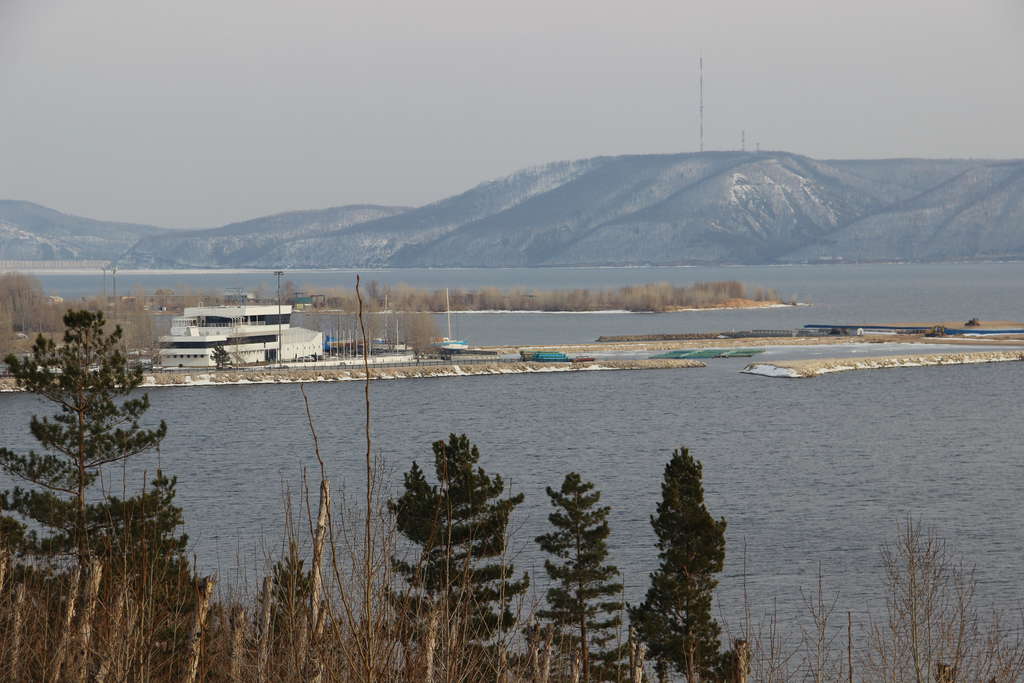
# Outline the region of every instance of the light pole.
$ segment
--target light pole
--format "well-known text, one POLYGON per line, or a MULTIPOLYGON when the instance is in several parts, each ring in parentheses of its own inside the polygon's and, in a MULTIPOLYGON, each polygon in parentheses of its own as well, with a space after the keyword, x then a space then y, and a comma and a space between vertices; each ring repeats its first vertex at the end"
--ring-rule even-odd
POLYGON ((118 305, 116 283, 116 277, 117 269, 116 265, 111 265, 111 272, 112 284, 114 303, 114 319, 117 320, 118 312, 118 305))
POLYGON ((278 325, 278 349, 277 358, 279 367, 282 363, 283 357, 283 343, 282 328, 281 305, 281 278, 284 274, 284 270, 276 270, 273 274, 277 277, 277 281, 278 325))

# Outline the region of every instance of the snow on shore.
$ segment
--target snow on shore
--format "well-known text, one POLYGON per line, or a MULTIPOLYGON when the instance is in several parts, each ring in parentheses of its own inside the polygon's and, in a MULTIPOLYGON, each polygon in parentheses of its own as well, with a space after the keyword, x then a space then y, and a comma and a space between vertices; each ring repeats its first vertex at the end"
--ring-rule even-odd
MULTIPOLYGON (((691 368, 706 367, 701 361, 682 359, 653 359, 641 360, 624 359, 579 363, 492 362, 484 363, 433 365, 414 365, 371 368, 370 379, 401 379, 568 372, 691 368)), ((290 368, 282 370, 239 371, 235 370, 182 372, 151 372, 144 376, 142 388, 200 386, 361 381, 366 378, 361 368, 320 368, 302 369, 290 368)), ((17 391, 13 378, 0 378, 0 392, 17 391)))
POLYGON ((1024 351, 995 351, 991 352, 922 354, 898 356, 837 358, 751 363, 742 370, 743 373, 772 377, 795 378, 808 378, 830 373, 858 370, 906 367, 916 367, 1018 361, 1024 360, 1024 351))

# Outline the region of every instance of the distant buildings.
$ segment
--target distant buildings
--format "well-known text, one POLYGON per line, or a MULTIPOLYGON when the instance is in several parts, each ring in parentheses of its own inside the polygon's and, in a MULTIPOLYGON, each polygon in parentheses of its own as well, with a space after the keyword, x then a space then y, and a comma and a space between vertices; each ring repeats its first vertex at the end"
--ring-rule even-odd
POLYGON ((215 367, 213 352, 218 347, 223 347, 235 365, 298 360, 319 357, 323 352, 323 332, 289 326, 292 309, 288 304, 280 307, 276 305, 250 305, 191 307, 184 308, 184 315, 173 318, 169 335, 160 337, 160 364, 166 367, 215 367))
POLYGON ((304 310, 310 308, 323 307, 326 303, 326 296, 322 294, 308 294, 304 292, 297 292, 292 296, 290 300, 296 310, 304 310))

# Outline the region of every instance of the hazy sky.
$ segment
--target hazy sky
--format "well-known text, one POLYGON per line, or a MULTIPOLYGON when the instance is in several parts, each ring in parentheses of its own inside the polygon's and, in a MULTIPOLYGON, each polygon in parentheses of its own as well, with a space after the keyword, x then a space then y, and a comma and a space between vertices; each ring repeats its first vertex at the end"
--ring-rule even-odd
POLYGON ((1024 0, 637 0, 610 2, 603 0, 372 0, 0 0, 0 198, 25 199, 89 217, 201 228, 279 211, 354 203, 423 204, 521 168, 554 160, 610 154, 694 151, 697 146, 697 55, 704 53, 706 149, 737 149, 744 128, 748 143, 820 157, 1024 157, 1024 0))

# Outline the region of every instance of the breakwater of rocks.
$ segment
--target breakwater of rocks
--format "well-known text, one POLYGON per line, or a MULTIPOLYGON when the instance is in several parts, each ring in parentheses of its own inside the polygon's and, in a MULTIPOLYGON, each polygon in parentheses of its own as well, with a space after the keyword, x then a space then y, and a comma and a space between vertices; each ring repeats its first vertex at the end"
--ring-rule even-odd
POLYGON ((1024 351, 992 351, 990 352, 946 353, 868 357, 833 358, 825 359, 778 361, 769 363, 757 362, 749 364, 742 372, 764 376, 788 378, 808 378, 830 373, 856 370, 947 365, 1018 361, 1024 360, 1024 351))
MULTIPOLYGON (((580 363, 502 362, 461 364, 395 366, 369 369, 370 378, 375 380, 541 373, 548 373, 611 370, 676 369, 705 367, 703 362, 683 359, 605 360, 580 363)), ((361 367, 303 369, 299 368, 269 369, 251 371, 199 369, 193 371, 149 372, 144 375, 143 387, 201 386, 346 381, 365 380, 365 373, 361 367)), ((0 391, 17 391, 14 378, 4 376, 0 381, 0 391)))

